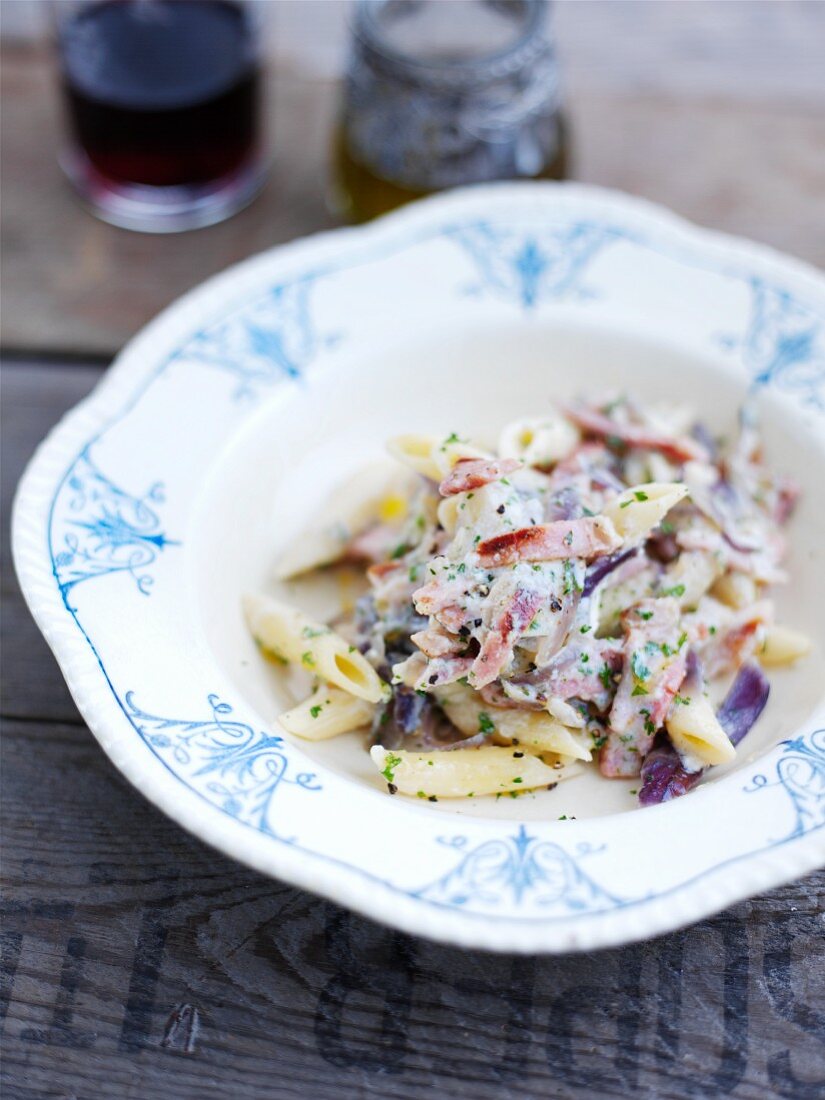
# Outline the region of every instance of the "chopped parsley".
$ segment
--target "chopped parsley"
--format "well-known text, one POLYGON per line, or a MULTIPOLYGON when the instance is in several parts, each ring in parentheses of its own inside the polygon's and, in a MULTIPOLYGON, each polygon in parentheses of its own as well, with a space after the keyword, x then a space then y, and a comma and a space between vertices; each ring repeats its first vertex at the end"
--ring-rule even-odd
POLYGON ((410 567, 408 575, 410 582, 415 582, 417 581, 419 565, 414 565, 410 567))
POLYGON ((329 627, 323 627, 316 629, 310 626, 305 626, 302 630, 302 637, 309 639, 319 637, 329 632, 329 627))
POLYGON ((412 548, 406 543, 402 542, 393 550, 390 556, 392 560, 397 560, 406 554, 412 548))
POLYGON ((672 596, 679 597, 683 596, 686 590, 684 584, 680 584, 663 590, 662 594, 665 596, 672 596))
POLYGON ((673 524, 669 520, 664 520, 660 525, 660 529, 662 533, 668 535, 673 533, 675 529, 673 524))
POLYGON ((633 689, 632 696, 644 696, 648 694, 647 690, 640 684, 636 684, 633 689))
POLYGON ((311 651, 307 651, 301 654, 301 663, 309 667, 315 667, 316 663, 315 659, 311 651))
POLYGON ((488 735, 495 732, 495 726, 489 715, 485 712, 481 711, 478 716, 479 730, 483 734, 488 735))
POLYGON ((463 562, 458 565, 457 569, 457 573, 464 573, 466 569, 466 564, 463 562))
POLYGON ((598 677, 606 691, 612 686, 612 673, 610 668, 605 662, 598 674, 598 677))
POLYGON ((631 666, 634 677, 640 681, 646 681, 650 676, 650 670, 643 662, 642 653, 638 650, 634 650, 631 659, 631 666))
POLYGON ((620 504, 620 508, 626 508, 635 501, 641 502, 646 501, 649 499, 648 495, 644 492, 640 490, 635 490, 633 494, 634 499, 625 501, 620 504))
POLYGON ((647 734, 652 735, 657 731, 651 719, 649 710, 645 708, 641 708, 640 713, 644 718, 644 729, 647 734))
POLYGON ((571 528, 564 537, 563 540, 566 546, 571 547, 573 540, 573 532, 571 528))
POLYGON ((636 615, 645 621, 649 621, 653 616, 653 611, 643 611, 636 609, 636 615))
POLYGON ((385 757, 385 766, 381 773, 390 785, 393 783, 395 775, 395 768, 402 762, 402 758, 389 751, 385 757))
POLYGON ((590 625, 583 625, 580 629, 580 633, 585 634, 589 632, 592 628, 590 625))
POLYGON ((315 719, 319 716, 323 708, 323 704, 315 704, 310 709, 311 718, 315 719))
POLYGON ((563 564, 563 576, 564 580, 563 587, 563 594, 568 595, 573 591, 582 592, 582 587, 577 578, 574 565, 572 560, 566 559, 563 564))
POLYGON ((680 705, 689 706, 691 701, 689 697, 684 697, 677 693, 674 697, 674 703, 680 705))

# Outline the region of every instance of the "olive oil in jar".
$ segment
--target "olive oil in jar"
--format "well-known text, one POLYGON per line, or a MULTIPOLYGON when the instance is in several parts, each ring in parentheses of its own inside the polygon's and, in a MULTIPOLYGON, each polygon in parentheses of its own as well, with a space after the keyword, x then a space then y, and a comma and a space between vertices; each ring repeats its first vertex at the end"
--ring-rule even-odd
POLYGON ((503 179, 564 179, 567 173, 567 138, 560 110, 556 61, 547 29, 547 0, 422 0, 414 5, 393 0, 362 0, 356 9, 352 54, 341 118, 333 152, 332 205, 351 221, 362 222, 414 199, 454 186, 503 179))

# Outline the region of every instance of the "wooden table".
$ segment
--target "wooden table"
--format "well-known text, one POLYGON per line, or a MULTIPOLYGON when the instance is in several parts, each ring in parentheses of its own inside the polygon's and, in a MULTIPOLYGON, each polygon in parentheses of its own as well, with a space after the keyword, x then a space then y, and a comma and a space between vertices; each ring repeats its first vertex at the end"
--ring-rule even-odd
MULTIPOLYGON (((2 821, 5 888, 0 1001, 4 1032, 3 1100, 254 1097, 401 1097, 710 1098, 819 1097, 825 1088, 825 938, 821 935, 825 874, 814 875, 677 933, 624 949, 557 958, 528 959, 453 950, 381 928, 328 903, 248 871, 203 846, 143 801, 111 767, 83 723, 21 599, 10 564, 7 520, 11 495, 24 464, 48 428, 95 384, 108 357, 154 312, 205 275, 263 246, 332 224, 323 206, 325 129, 334 109, 335 87, 282 73, 274 89, 277 166, 265 197, 230 223, 185 237, 145 238, 100 225, 76 207, 52 167, 54 109, 43 52, 29 48, 4 56, 4 343, 2 455, 2 821)), ((559 13, 581 177, 657 197, 698 220, 766 239, 816 262, 825 260, 825 90, 810 65, 825 7, 812 4, 615 4, 564 5, 559 13), (743 54, 723 52, 732 25, 743 54), (661 73, 650 83, 650 53, 661 60, 661 73)))

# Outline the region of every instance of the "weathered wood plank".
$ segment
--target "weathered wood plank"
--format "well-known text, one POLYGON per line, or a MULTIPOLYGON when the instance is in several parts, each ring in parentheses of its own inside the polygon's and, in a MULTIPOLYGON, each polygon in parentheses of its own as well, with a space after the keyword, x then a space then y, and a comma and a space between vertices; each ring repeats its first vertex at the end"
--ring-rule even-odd
POLYGON ((3 660, 0 664, 0 693, 4 715, 20 718, 41 718, 66 721, 79 721, 79 715, 62 678, 57 671, 47 645, 30 616, 19 594, 11 560, 8 520, 17 483, 36 446, 66 411, 87 395, 101 375, 101 367, 73 365, 50 366, 36 363, 5 360, 0 373, 0 434, 2 440, 2 462, 0 466, 0 512, 4 518, 0 540, 0 594, 2 601, 3 660))
POLYGON ((286 886, 267 881, 208 850, 155 812, 126 787, 84 731, 72 726, 9 723, 3 732, 7 942, 18 945, 5 1034, 7 1081, 20 1087, 22 1066, 31 1095, 59 1087, 85 1097, 120 1095, 217 1096, 231 1084, 232 1095, 418 1097, 426 1093, 474 1096, 669 1097, 733 1095, 814 1097, 825 1068, 815 1017, 823 998, 822 876, 775 891, 686 931, 628 948, 565 958, 531 960, 456 951, 393 933, 286 886), (187 1059, 168 1045, 169 1017, 182 1004, 196 1010, 199 1024, 187 1059))
MULTIPOLYGON (((810 3, 610 3, 566 3, 557 12, 559 48, 572 133, 575 177, 645 196, 703 224, 763 240, 817 264, 825 263, 825 83, 819 48, 825 26, 824 6, 810 3)), ((160 309, 207 276, 258 250, 336 224, 325 205, 329 137, 340 94, 335 80, 309 79, 305 71, 279 57, 271 65, 267 106, 274 169, 262 197, 228 223, 181 236, 144 236, 105 226, 80 209, 54 164, 60 130, 58 98, 49 55, 39 47, 4 49, 2 81, 4 340, 7 347, 112 353, 160 309)))
MULTIPOLYGON (((567 957, 528 959, 459 951, 388 931, 312 896, 250 872, 209 849, 152 808, 114 770, 72 708, 58 705, 62 681, 56 666, 24 631, 21 601, 7 575, 2 624, 4 654, 19 648, 22 681, 3 688, 4 721, 0 781, 5 883, 0 1005, 4 1033, 3 1096, 9 1100, 75 1096, 90 1100, 163 1096, 173 1100, 232 1097, 312 1098, 466 1096, 474 1100, 555 1097, 588 1100, 594 1096, 673 1100, 722 1096, 753 1100, 773 1095, 815 1100, 825 1079, 825 938, 821 935, 825 874, 815 875, 735 907, 690 929, 628 948, 567 957)), ((93 369, 28 367, 4 371, 4 513, 15 471, 66 404, 83 396, 98 375, 93 369)))

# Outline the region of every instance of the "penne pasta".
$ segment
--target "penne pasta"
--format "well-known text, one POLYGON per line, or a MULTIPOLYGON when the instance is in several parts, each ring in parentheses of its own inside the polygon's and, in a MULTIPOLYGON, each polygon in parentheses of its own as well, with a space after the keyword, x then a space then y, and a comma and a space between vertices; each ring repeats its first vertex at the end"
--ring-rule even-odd
POLYGON ((738 610, 750 606, 755 603, 759 597, 756 582, 752 577, 740 572, 727 572, 716 580, 709 592, 712 596, 728 606, 738 610))
POLYGON ((456 798, 517 792, 552 785, 559 781, 562 769, 547 765, 533 754, 515 755, 512 748, 484 747, 474 749, 459 749, 449 752, 418 753, 388 750, 376 745, 369 751, 374 764, 389 784, 403 794, 428 798, 456 798))
POLYGON ((681 608, 686 609, 694 608, 709 589, 721 572, 722 567, 715 555, 702 551, 685 551, 666 569, 659 586, 662 594, 673 596, 678 600, 681 608))
POLYGON ((439 443, 436 437, 409 434, 395 437, 387 441, 387 449, 390 455, 416 472, 435 481, 439 481, 442 475, 433 458, 433 452, 439 443))
POLYGON ((767 629, 765 640, 761 648, 757 650, 757 656, 761 664, 768 667, 789 664, 807 655, 811 649, 811 641, 805 634, 787 627, 779 625, 769 625, 767 629))
POLYGON ((519 746, 537 754, 550 752, 585 761, 592 760, 591 739, 583 730, 569 728, 545 712, 489 706, 473 689, 460 684, 455 684, 439 690, 436 694, 444 711, 457 728, 467 736, 484 733, 498 741, 517 742, 519 746))
POLYGON ((733 759, 736 754, 734 747, 718 720, 710 701, 700 692, 676 695, 665 720, 666 729, 673 745, 683 757, 696 759, 703 765, 713 765, 725 763, 733 759))
POLYGON ((414 489, 415 479, 392 463, 383 461, 364 468, 336 490, 335 494, 325 502, 322 511, 324 522, 302 533, 283 553, 275 570, 278 579, 289 579, 341 559, 351 541, 374 524, 379 523, 400 527, 408 515, 410 497, 414 489))
POLYGON ((324 740, 370 725, 374 717, 375 705, 329 684, 321 684, 307 700, 281 715, 277 721, 290 733, 307 740, 317 741, 324 740))
POLYGON ((642 541, 665 517, 670 510, 688 495, 688 487, 680 483, 651 483, 637 485, 622 492, 604 508, 603 514, 612 520, 615 527, 626 543, 636 543, 642 541))
POLYGON ((368 702, 376 703, 387 697, 389 690, 373 668, 358 650, 324 624, 315 621, 296 609, 270 598, 261 596, 248 596, 243 603, 249 628, 259 644, 279 657, 299 665, 312 674, 368 702))
POLYGON ((548 466, 565 458, 575 449, 581 438, 581 433, 575 425, 560 413, 554 412, 543 417, 518 420, 507 425, 500 435, 498 452, 501 457, 518 459, 531 466, 548 466))
POLYGON ((387 449, 392 456, 420 474, 434 481, 440 482, 453 468, 459 460, 469 458, 489 458, 490 454, 464 440, 459 439, 454 433, 445 438, 422 435, 404 435, 395 437, 387 442, 387 449))

